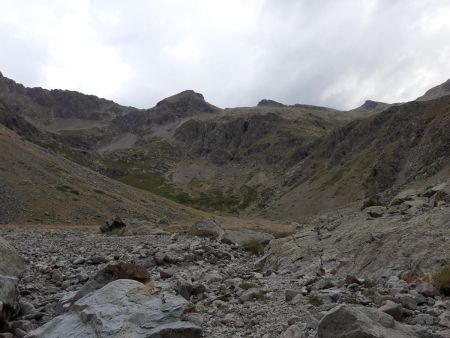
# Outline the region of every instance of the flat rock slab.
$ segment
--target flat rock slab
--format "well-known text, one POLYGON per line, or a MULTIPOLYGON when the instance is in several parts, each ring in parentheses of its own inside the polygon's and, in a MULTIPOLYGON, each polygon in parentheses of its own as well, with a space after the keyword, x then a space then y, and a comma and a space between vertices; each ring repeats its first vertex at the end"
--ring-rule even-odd
POLYGON ((164 292, 159 293, 150 283, 146 285, 133 280, 120 279, 112 282, 100 289, 82 298, 72 305, 68 312, 55 318, 26 336, 28 338, 51 338, 66 337, 70 338, 107 337, 160 338, 166 337, 177 338, 200 338, 202 334, 201 328, 190 320, 185 314, 189 304, 183 297, 164 292))

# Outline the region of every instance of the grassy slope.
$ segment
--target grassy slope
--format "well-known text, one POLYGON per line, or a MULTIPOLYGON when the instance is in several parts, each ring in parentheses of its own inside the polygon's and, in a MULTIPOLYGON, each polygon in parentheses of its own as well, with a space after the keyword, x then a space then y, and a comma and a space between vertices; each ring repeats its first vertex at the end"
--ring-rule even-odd
POLYGON ((392 107, 377 115, 359 121, 355 121, 335 131, 320 140, 312 153, 294 172, 287 185, 282 186, 282 194, 272 201, 265 214, 272 218, 295 218, 303 214, 313 214, 337 207, 341 207, 370 196, 381 193, 387 198, 406 185, 434 184, 449 172, 450 158, 450 95, 436 100, 424 102, 410 102, 396 107, 392 107))
POLYGON ((246 207, 262 205, 270 193, 271 186, 295 157, 295 153, 304 148, 334 126, 335 121, 326 112, 318 111, 323 117, 317 116, 310 110, 304 108, 282 107, 256 107, 250 108, 228 109, 218 116, 202 119, 194 117, 195 123, 187 132, 185 139, 177 140, 171 135, 166 135, 163 141, 158 140, 126 150, 103 153, 99 161, 116 174, 115 178, 127 184, 144 189, 187 205, 206 210, 217 210, 241 214, 246 207), (263 172, 269 179, 257 188, 245 185, 254 175, 263 172), (249 130, 245 133, 240 132, 244 123, 249 123, 249 130), (227 160, 227 156, 234 156, 232 161, 227 160), (208 135, 203 135, 203 129, 208 131, 208 135), (217 158, 224 158, 218 164, 217 158))
POLYGON ((1 189, 10 192, 1 194, 0 198, 3 205, 10 205, 9 209, 17 212, 9 212, 8 220, 18 223, 32 222, 37 223, 65 223, 96 224, 115 216, 132 217, 155 219, 162 217, 167 217, 173 222, 189 221, 205 217, 200 213, 187 207, 182 206, 155 195, 123 184, 105 177, 39 147, 22 139, 16 134, 0 125, 0 181, 2 185, 1 189))

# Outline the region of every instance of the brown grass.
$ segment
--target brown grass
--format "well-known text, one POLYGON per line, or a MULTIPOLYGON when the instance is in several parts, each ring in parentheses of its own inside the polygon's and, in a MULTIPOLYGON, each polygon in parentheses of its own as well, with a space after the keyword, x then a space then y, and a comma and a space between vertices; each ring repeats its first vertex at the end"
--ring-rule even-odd
POLYGON ((158 288, 151 282, 148 283, 139 288, 140 293, 141 293, 148 296, 151 295, 155 294, 159 292, 159 288, 158 288))
POLYGON ((433 275, 432 279, 434 284, 439 290, 445 294, 446 294, 450 293, 450 264, 448 264, 440 270, 433 275))

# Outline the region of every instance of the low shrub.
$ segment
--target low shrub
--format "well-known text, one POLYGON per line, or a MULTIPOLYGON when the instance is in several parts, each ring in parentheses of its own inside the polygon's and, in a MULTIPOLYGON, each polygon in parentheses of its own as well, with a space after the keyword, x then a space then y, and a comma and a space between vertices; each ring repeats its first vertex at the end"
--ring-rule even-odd
POLYGON ((439 289, 442 293, 446 295, 450 295, 450 264, 448 264, 438 271, 432 276, 433 283, 437 289, 439 289))
POLYGON ((256 288, 261 287, 257 284, 252 282, 245 281, 243 282, 238 286, 242 289, 247 290, 252 288, 256 288))
POLYGON ((269 300, 269 299, 265 293, 261 291, 259 291, 254 293, 253 292, 251 299, 257 301, 259 301, 263 303, 267 303, 269 300))
POLYGON ((256 239, 250 239, 248 240, 242 244, 243 249, 256 255, 259 255, 263 253, 264 249, 263 245, 256 239))
POLYGON ((308 300, 311 305, 315 306, 319 306, 323 304, 323 302, 318 296, 316 293, 311 292, 308 297, 308 300))

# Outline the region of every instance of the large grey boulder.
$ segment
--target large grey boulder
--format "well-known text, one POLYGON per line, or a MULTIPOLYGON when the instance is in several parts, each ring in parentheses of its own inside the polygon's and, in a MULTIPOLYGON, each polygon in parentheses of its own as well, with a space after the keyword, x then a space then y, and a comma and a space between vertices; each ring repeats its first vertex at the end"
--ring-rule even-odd
POLYGON ((202 333, 201 329, 186 313, 190 304, 182 297, 158 290, 150 284, 146 285, 133 280, 121 279, 112 282, 77 301, 68 312, 56 317, 44 325, 28 334, 25 338, 58 338, 62 337, 73 338, 109 337, 158 338, 200 338, 202 333))
POLYGON ((263 245, 267 245, 275 237, 268 233, 259 232, 251 230, 226 230, 222 237, 222 242, 229 244, 237 244, 241 246, 248 242, 253 240, 257 241, 263 245))
POLYGON ((411 328, 395 321, 392 316, 376 309, 360 306, 352 306, 343 304, 336 307, 327 312, 320 322, 318 327, 317 338, 358 338, 362 337, 367 338, 415 338, 419 337, 411 328))
POLYGON ((365 209, 364 209, 368 216, 376 218, 381 217, 386 213, 387 209, 385 206, 372 206, 365 209))
POLYGON ((0 328, 4 326, 11 316, 17 311, 18 307, 17 297, 18 299, 17 285, 25 267, 23 259, 18 254, 7 242, 0 237, 0 328))
POLYGON ((144 283, 150 281, 150 276, 145 267, 130 262, 120 261, 116 261, 111 263, 110 263, 97 272, 95 276, 86 283, 83 286, 79 291, 65 298, 61 301, 57 310, 61 313, 68 309, 71 305, 71 304, 92 292, 101 288, 114 280, 123 279, 129 279, 144 283))
POLYGON ((5 240, 0 237, 0 275, 7 276, 19 277, 23 273, 25 266, 25 264, 23 260, 14 249, 13 247, 8 244, 5 240))
POLYGON ((303 332, 296 324, 292 325, 284 332, 278 337, 280 338, 304 338, 306 337, 303 332))
POLYGON ((193 233, 193 234, 205 237, 213 237, 219 239, 223 236, 224 232, 224 231, 220 225, 215 221, 211 219, 200 221, 192 225, 191 229, 193 233))
POLYGON ((117 217, 111 221, 108 221, 106 222, 102 225, 100 227, 101 232, 104 233, 110 232, 114 230, 121 229, 127 226, 127 224, 119 217, 117 217))

